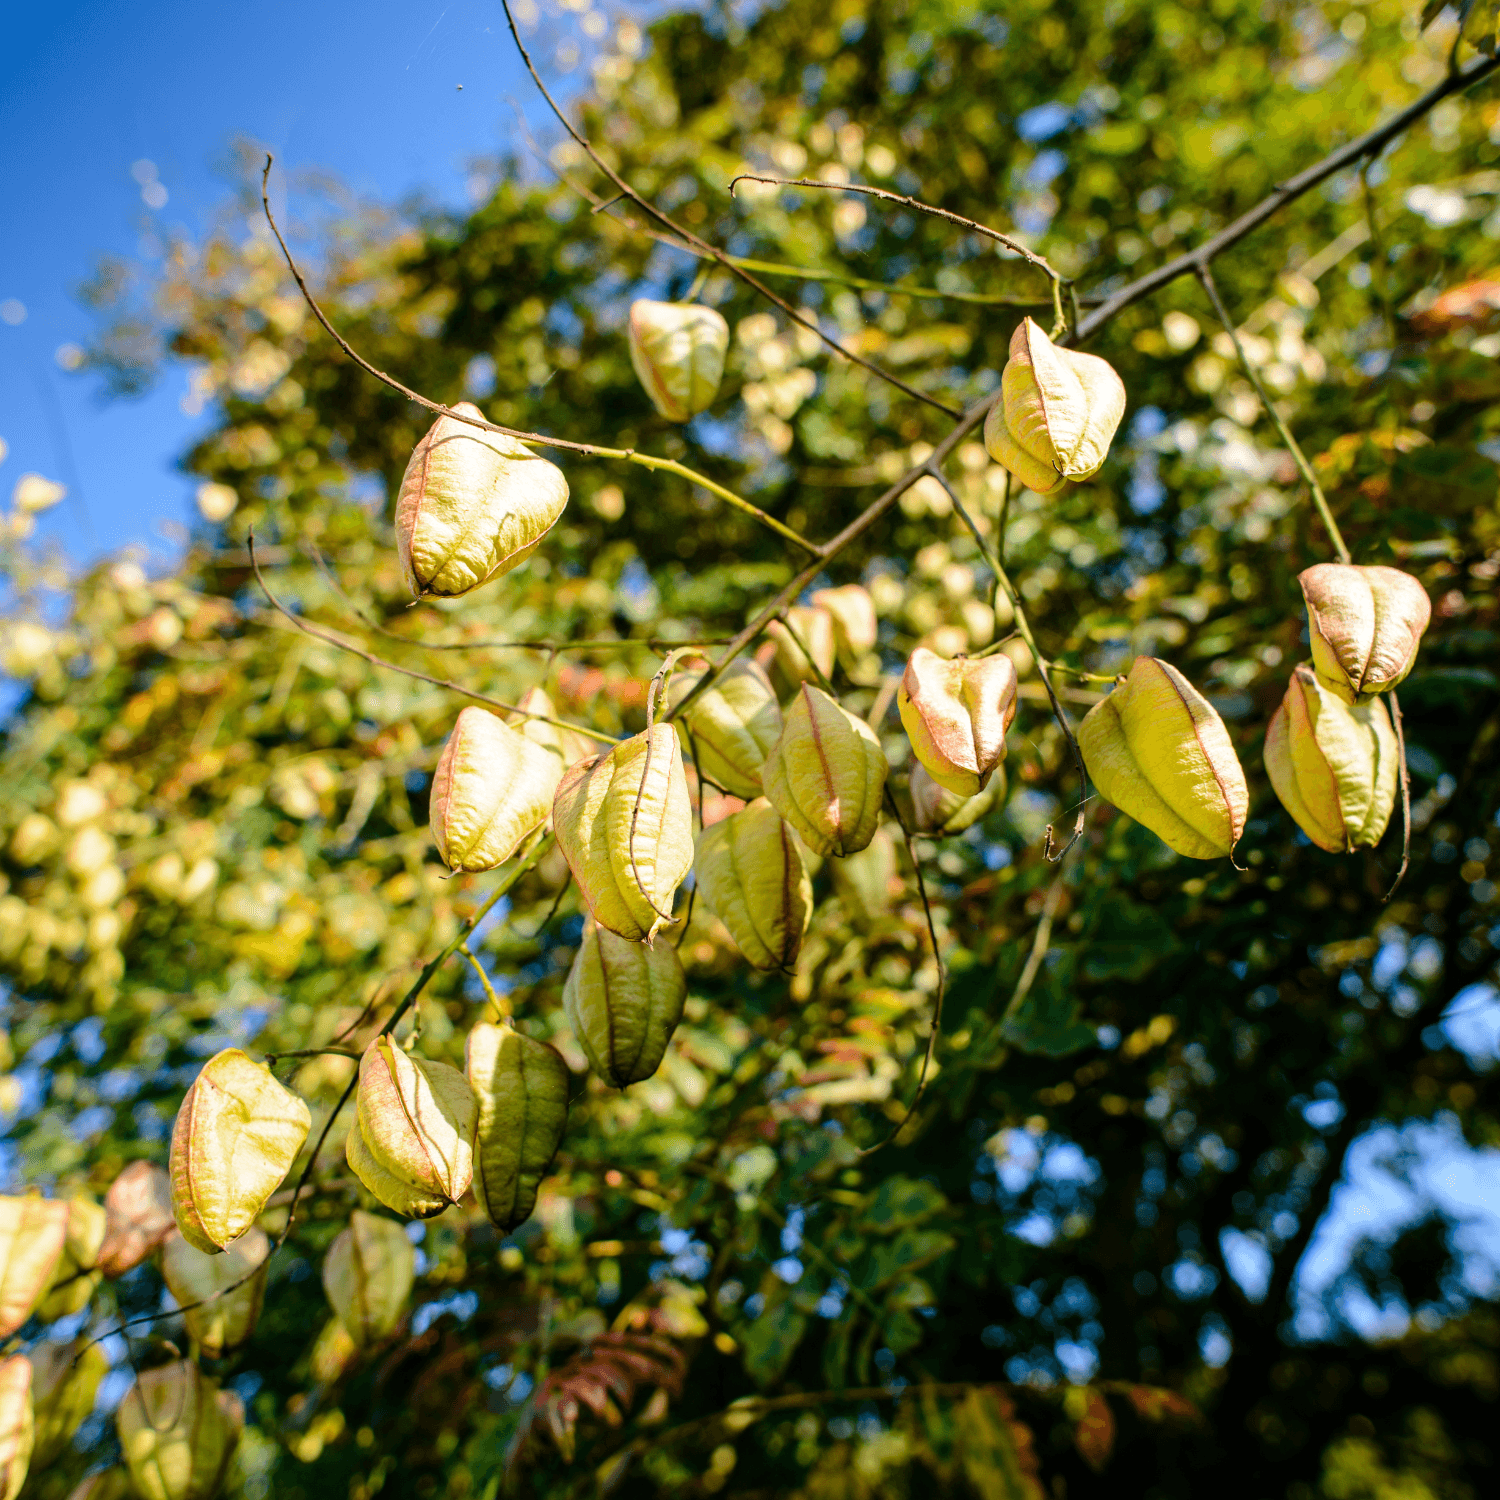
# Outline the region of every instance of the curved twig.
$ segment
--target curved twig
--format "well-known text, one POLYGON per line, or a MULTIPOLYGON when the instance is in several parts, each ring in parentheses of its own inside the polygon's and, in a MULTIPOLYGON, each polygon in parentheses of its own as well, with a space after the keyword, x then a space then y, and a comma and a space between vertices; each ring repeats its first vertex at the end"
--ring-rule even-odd
POLYGON ((1410 779, 1402 715, 1396 692, 1392 690, 1390 694, 1392 717, 1398 745, 1400 787, 1403 822, 1403 838, 1401 863, 1394 879, 1382 900, 1382 905, 1390 902, 1402 882, 1410 863, 1411 828, 1410 779))

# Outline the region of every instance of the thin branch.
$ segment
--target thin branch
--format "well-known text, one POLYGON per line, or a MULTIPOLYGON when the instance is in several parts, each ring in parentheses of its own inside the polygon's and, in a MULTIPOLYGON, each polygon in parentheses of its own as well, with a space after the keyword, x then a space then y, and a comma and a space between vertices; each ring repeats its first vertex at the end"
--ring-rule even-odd
POLYGON ((1003 1033, 1004 1028, 1014 1017, 1032 987, 1049 946, 1053 924, 1064 886, 1064 877, 1060 872, 1048 890, 1030 952, 1020 977, 999 1023, 999 1030, 1003 1033))
POLYGON ((1409 866, 1411 841, 1411 813, 1409 768, 1404 736, 1403 718, 1396 692, 1392 690, 1389 696, 1399 755, 1399 771, 1403 826, 1402 858, 1398 871, 1382 902, 1386 904, 1392 899, 1403 880, 1409 866))

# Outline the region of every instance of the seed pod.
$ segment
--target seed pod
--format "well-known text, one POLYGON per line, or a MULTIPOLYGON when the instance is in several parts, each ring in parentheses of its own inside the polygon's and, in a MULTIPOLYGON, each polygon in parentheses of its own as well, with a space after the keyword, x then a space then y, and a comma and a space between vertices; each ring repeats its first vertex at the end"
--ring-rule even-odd
POLYGON ((1013 664, 1003 653, 983 658, 957 658, 948 662, 920 645, 909 658, 898 694, 898 710, 918 761, 938 784, 965 798, 972 797, 982 791, 1006 754, 1005 736, 1016 711, 1017 676, 1013 664))
POLYGON ((211 1500, 222 1484, 243 1430, 243 1410, 236 1397, 219 1389, 192 1361, 180 1360, 141 1373, 116 1411, 116 1427, 133 1487, 141 1500, 211 1500))
POLYGON ((366 1348, 390 1338, 399 1325, 415 1279, 415 1251, 402 1226, 390 1219, 357 1210, 352 1213, 347 1227, 336 1237, 326 1254, 322 1273, 324 1289, 342 1327, 358 1348, 366 1348))
POLYGON ((804 683, 786 713, 783 730, 767 758, 761 777, 767 799, 815 853, 844 857, 868 846, 878 824, 888 762, 875 732, 822 691, 804 683))
POLYGON ((878 637, 878 624, 873 600, 868 590, 858 583, 819 590, 810 595, 811 606, 825 610, 832 620, 837 654, 850 666, 874 648, 878 637))
POLYGON ((52 1281, 63 1252, 70 1216, 67 1202, 33 1197, 0 1196, 0 1338, 7 1338, 25 1324, 52 1281))
POLYGON ((775 651, 771 660, 775 675, 784 693, 791 694, 804 682, 818 682, 820 672, 824 681, 832 676, 837 652, 834 618, 827 609, 794 605, 786 611, 786 624, 774 619, 766 628, 766 637, 774 643, 775 651))
POLYGON ((588 922, 563 990, 564 1012, 594 1072, 611 1086, 621 1089, 650 1077, 656 1070, 680 1019, 686 996, 686 977, 672 944, 649 947, 622 939, 607 928, 588 922))
MULTIPOLYGON (((315 1380, 324 1385, 330 1385, 342 1377, 357 1361, 359 1350, 344 1324, 337 1316, 328 1319, 315 1342, 308 1358, 309 1370, 315 1380)), ((327 1264, 325 1257, 325 1276, 327 1264)))
POLYGON ((506 1232, 517 1227, 533 1213, 539 1186, 561 1142, 566 1125, 570 1079, 566 1063, 556 1049, 507 1027, 481 1022, 471 1029, 465 1047, 465 1071, 478 1103, 473 1186, 475 1198, 494 1224, 506 1232))
POLYGON ((850 919, 855 922, 871 923, 891 910, 897 886, 898 869, 896 841, 888 827, 881 826, 864 849, 846 859, 838 861, 832 868, 832 882, 850 919))
POLYGON ((556 723, 546 722, 558 718, 556 707, 544 689, 533 686, 517 700, 517 712, 505 721, 531 742, 545 749, 560 761, 562 770, 581 758, 595 753, 594 745, 587 738, 556 723))
POLYGON ((17 1354, 0 1362, 0 1500, 16 1500, 25 1482, 32 1458, 34 1443, 34 1422, 31 1386, 33 1372, 32 1365, 25 1355, 17 1354))
POLYGON ((34 1442, 32 1461, 39 1472, 52 1463, 66 1448, 77 1430, 92 1412, 98 1388, 110 1365, 100 1346, 82 1336, 66 1344, 43 1342, 33 1347, 28 1357, 32 1365, 31 1398, 34 1415, 34 1442))
POLYGON ((1384 704, 1377 696, 1349 705, 1306 664, 1299 664, 1267 729, 1264 752, 1265 767, 1276 795, 1306 835, 1320 847, 1336 854, 1377 845, 1386 830, 1398 790, 1399 752, 1396 736, 1384 704))
POLYGON ((474 1094, 460 1070, 446 1063, 411 1057, 383 1035, 371 1043, 360 1060, 356 1125, 347 1133, 346 1150, 347 1163, 373 1195, 392 1210, 424 1219, 439 1214, 462 1197, 471 1183, 477 1108, 474 1094))
POLYGON ((187 1331, 205 1355, 215 1358, 246 1343, 254 1332, 264 1297, 271 1241, 262 1230, 253 1227, 219 1254, 205 1255, 179 1235, 169 1239, 162 1252, 162 1272, 168 1287, 183 1311, 187 1331))
MULTIPOLYGON (((771 683, 763 668, 752 659, 736 658, 707 690, 694 699, 683 712, 682 721, 691 737, 701 775, 733 796, 750 799, 761 794, 760 774, 766 755, 782 728, 782 714, 771 683)), ((680 672, 669 681, 668 700, 675 708, 704 676, 703 672, 680 672)))
POLYGON ((670 422, 683 423, 713 403, 721 383, 730 332, 723 316, 711 308, 693 304, 678 304, 639 299, 632 303, 629 316, 629 343, 631 359, 637 375, 659 413, 670 422))
POLYGON ((1308 612, 1313 665, 1321 681, 1346 702, 1355 702, 1396 687, 1412 669, 1422 635, 1430 621, 1431 605, 1424 587, 1412 576, 1390 567, 1319 563, 1298 575, 1308 612))
POLYGON ((699 891, 711 910, 722 920, 745 959, 756 969, 792 971, 813 906, 811 884, 793 835, 777 811, 763 798, 757 798, 742 810, 705 829, 699 837, 695 870, 699 891))
POLYGON ((305 1102, 277 1081, 266 1066, 254 1062, 238 1049, 226 1049, 211 1057, 188 1090, 175 1121, 169 1157, 173 1210, 178 1228, 192 1246, 211 1254, 242 1236, 286 1177, 310 1131, 311 1115, 305 1102))
POLYGON ((676 728, 667 722, 619 743, 595 759, 577 764, 562 777, 552 809, 557 842, 596 922, 625 938, 649 942, 670 917, 674 893, 692 865, 693 852, 691 807, 676 728))
POLYGON ((68 1500, 132 1500, 133 1493, 126 1469, 118 1465, 106 1470, 98 1471, 86 1476, 70 1493, 68 1500))
POLYGON ((1230 854, 1243 831, 1249 802, 1245 776, 1220 716, 1174 667, 1155 658, 1137 657, 1125 682, 1090 711, 1079 728, 1078 740, 1089 775, 1105 798, 1151 830, 1179 854, 1204 859, 1230 854))
POLYGON ((76 1197, 68 1202, 68 1222, 62 1251, 49 1290, 36 1309, 39 1316, 46 1322, 78 1312, 87 1305, 102 1275, 95 1269, 106 1234, 107 1212, 102 1206, 85 1197, 76 1197))
POLYGON ((1126 406, 1126 392, 1120 377, 1103 358, 1056 346, 1032 319, 1026 316, 1014 332, 1001 382, 1001 397, 991 408, 984 427, 984 443, 991 457, 1004 466, 1024 486, 1044 495, 1068 481, 1087 479, 1101 468, 1126 406))
POLYGON ((935 782, 919 762, 910 771, 909 789, 917 829, 946 836, 962 832, 1005 801, 1007 781, 1003 764, 996 768, 984 790, 975 796, 964 798, 935 782))
MULTIPOLYGON (((445 416, 438 419, 416 446, 401 482, 395 515, 398 550, 407 584, 415 596, 459 597, 514 568, 533 552, 561 514, 568 500, 568 485, 560 469, 517 440, 445 416)), ((453 409, 481 420, 484 414, 467 401, 453 409)))
POLYGON ((105 1195, 106 1235, 95 1264, 102 1273, 112 1279, 123 1275, 149 1256, 175 1228, 169 1176, 163 1169, 153 1163, 137 1160, 123 1168, 105 1195))
POLYGON ((559 757, 481 707, 466 707, 461 711, 439 759, 430 791, 430 823, 437 851, 452 871, 490 871, 506 861, 528 835, 545 823, 563 768, 559 757))

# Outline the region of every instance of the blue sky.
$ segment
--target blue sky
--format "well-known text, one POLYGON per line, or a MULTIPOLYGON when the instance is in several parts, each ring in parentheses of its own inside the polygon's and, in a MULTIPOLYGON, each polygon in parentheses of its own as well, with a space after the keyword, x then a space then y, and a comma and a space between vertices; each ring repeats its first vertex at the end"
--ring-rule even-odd
MULTIPOLYGON (((76 561, 135 542, 146 543, 163 563, 177 548, 160 526, 189 519, 192 487, 173 465, 200 426, 178 408, 184 385, 178 370, 144 400, 101 402, 97 378, 66 373, 56 361, 59 347, 87 342, 93 323, 75 295, 102 252, 139 257, 155 230, 182 226, 199 233, 229 192, 224 169, 232 139, 247 136, 271 149, 285 169, 326 168, 356 191, 392 200, 414 192, 449 205, 467 205, 467 163, 519 145, 513 98, 536 124, 542 116, 510 42, 498 0, 367 0, 357 7, 268 0, 253 8, 190 4, 182 0, 61 0, 42 6, 0 5, 0 191, 9 232, 0 237, 0 435, 11 450, 0 466, 0 499, 7 499, 23 471, 69 483, 72 496, 42 518, 41 533, 57 537, 76 561)), ((579 14, 547 0, 543 39, 584 41, 579 14)), ((550 76, 571 93, 584 78, 583 66, 563 74, 546 44, 550 76)))

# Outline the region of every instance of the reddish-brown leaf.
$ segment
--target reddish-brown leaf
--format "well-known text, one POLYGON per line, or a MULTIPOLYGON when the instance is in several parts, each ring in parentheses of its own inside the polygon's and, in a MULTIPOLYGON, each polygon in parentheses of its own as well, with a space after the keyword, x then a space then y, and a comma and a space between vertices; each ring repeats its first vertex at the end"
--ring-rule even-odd
POLYGON ((1085 1393, 1087 1405, 1075 1428, 1074 1443, 1081 1458, 1096 1472, 1102 1472, 1112 1453, 1115 1437, 1115 1422, 1113 1414, 1104 1396, 1097 1390, 1090 1388, 1085 1393))

